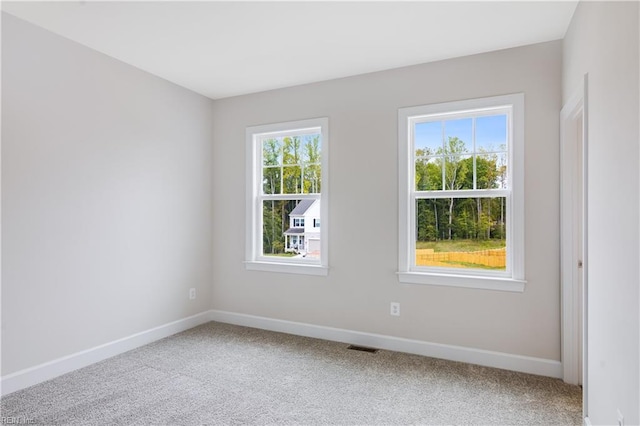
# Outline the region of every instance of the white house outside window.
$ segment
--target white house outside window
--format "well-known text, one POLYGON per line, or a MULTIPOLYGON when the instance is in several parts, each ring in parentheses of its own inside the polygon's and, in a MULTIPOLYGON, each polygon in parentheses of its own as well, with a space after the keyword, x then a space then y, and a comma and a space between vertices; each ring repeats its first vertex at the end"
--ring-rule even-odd
POLYGON ((247 144, 247 240, 246 261, 247 269, 322 275, 327 274, 327 198, 328 119, 315 119, 249 127, 246 132, 247 144), (323 227, 318 227, 322 217, 323 227))
POLYGON ((523 160, 524 140, 524 95, 517 94, 495 97, 399 109, 399 170, 400 176, 399 281, 410 283, 444 285, 514 291, 524 291, 524 165, 523 160))

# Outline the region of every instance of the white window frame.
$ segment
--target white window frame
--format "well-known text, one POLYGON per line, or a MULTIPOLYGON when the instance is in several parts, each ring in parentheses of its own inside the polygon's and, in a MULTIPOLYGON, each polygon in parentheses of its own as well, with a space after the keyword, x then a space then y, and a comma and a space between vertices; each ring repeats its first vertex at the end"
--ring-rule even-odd
MULTIPOLYGON (((399 255, 398 278, 401 283, 435 285, 518 292, 523 292, 525 287, 524 200, 524 93, 403 108, 398 109, 399 186, 399 255), (414 124, 423 120, 429 116, 435 116, 439 119, 465 118, 486 114, 492 110, 507 110, 508 146, 507 189, 502 196, 506 196, 507 210, 507 264, 506 271, 485 271, 477 269, 469 269, 415 266, 415 174, 413 138, 414 124)), ((479 190, 466 190, 471 198, 479 190)))
POLYGON ((246 134, 246 252, 245 266, 247 270, 251 270, 311 275, 328 275, 328 194, 329 190, 328 179, 329 171, 328 167, 329 137, 328 117, 270 124, 247 127, 246 134), (320 199, 320 214, 323 225, 320 229, 320 236, 321 254, 320 259, 298 259, 276 258, 262 255, 262 202, 269 196, 262 193, 262 149, 261 140, 266 137, 276 137, 312 134, 321 133, 321 194, 277 194, 277 199, 299 200, 304 199, 320 199))

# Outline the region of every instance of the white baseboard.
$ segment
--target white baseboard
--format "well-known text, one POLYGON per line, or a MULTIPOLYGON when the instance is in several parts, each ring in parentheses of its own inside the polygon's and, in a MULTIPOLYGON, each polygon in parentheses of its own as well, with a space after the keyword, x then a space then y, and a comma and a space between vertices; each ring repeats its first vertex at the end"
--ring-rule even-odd
POLYGON ((210 315, 211 320, 226 323, 315 338, 419 355, 486 366, 556 378, 562 378, 562 365, 560 361, 544 359, 464 347, 434 343, 389 336, 328 327, 249 315, 215 310, 211 310, 210 315))
POLYGON ((210 321, 210 312, 207 311, 148 330, 111 342, 45 363, 7 375, 2 377, 0 383, 0 395, 5 395, 34 385, 106 359, 139 347, 210 321))
POLYGON ((302 323, 223 311, 213 310, 204 312, 89 349, 26 369, 4 376, 0 380, 0 395, 6 395, 87 366, 210 321, 214 321, 327 340, 359 345, 444 359, 558 378, 562 378, 562 364, 558 361, 429 342, 302 323))

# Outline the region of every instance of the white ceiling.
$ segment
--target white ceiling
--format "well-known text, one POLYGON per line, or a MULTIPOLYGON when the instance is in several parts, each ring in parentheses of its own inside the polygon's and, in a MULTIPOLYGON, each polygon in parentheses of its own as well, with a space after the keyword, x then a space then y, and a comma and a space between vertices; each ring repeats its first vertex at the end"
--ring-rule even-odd
POLYGON ((2 10, 151 73, 214 99, 371 72, 563 38, 578 0, 545 2, 504 1, 392 2, 240 2, 185 2, 181 1, 163 2, 2 2, 2 10))

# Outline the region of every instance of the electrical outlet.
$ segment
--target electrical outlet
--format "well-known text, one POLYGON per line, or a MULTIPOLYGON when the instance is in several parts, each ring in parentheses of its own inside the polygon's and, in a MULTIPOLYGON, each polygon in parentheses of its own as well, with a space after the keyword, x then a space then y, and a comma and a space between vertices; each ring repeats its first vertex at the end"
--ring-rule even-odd
POLYGON ((196 298, 196 289, 194 288, 190 288, 189 293, 189 299, 191 300, 195 300, 196 298))
POLYGON ((619 426, 624 426, 624 417, 618 408, 617 412, 618 418, 617 417, 618 425, 619 426))
POLYGON ((390 307, 390 315, 395 316, 400 316, 400 303, 396 302, 391 302, 390 307))

